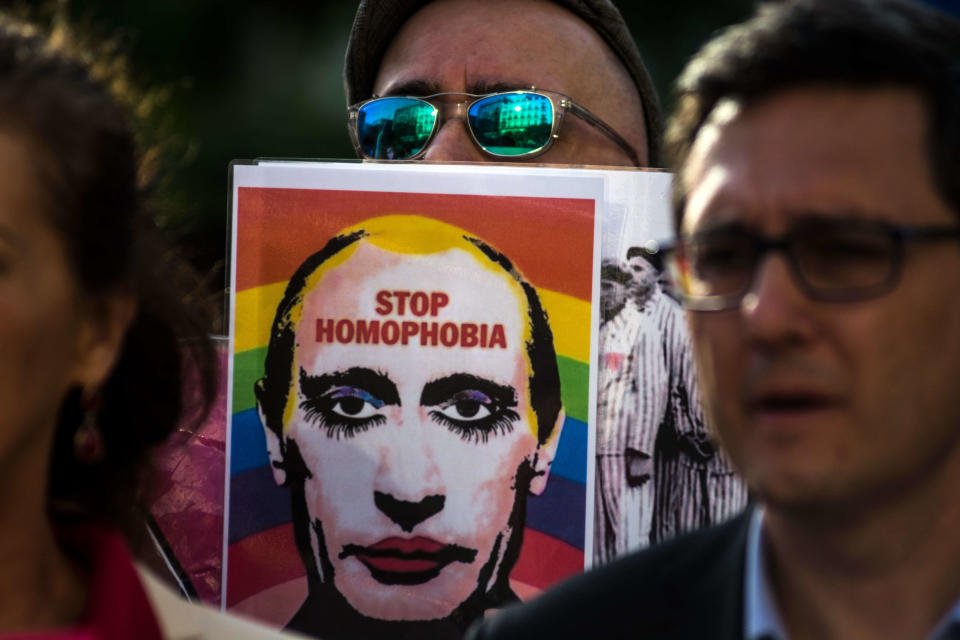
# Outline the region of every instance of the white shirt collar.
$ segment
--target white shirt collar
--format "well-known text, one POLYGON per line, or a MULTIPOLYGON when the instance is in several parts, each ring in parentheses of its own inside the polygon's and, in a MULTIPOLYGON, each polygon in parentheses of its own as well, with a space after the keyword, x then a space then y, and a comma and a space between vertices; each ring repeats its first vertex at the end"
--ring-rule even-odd
POLYGON ((756 507, 752 513, 748 531, 745 560, 744 603, 744 640, 788 640, 769 584, 768 573, 763 552, 763 533, 762 526, 764 514, 763 507, 756 507))
MULTIPOLYGON (((748 531, 745 560, 744 599, 744 640, 789 640, 774 599, 763 551, 763 526, 764 511, 762 506, 758 506, 752 513, 748 531)), ((960 640, 960 598, 928 636, 928 640, 960 640)))

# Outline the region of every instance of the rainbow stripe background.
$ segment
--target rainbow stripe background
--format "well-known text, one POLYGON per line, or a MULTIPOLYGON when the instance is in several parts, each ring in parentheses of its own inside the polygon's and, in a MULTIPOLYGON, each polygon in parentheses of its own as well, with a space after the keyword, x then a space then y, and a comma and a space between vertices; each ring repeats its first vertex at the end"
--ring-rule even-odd
POLYGON ((527 526, 520 558, 510 578, 540 590, 583 569, 587 455, 591 300, 594 224, 594 200, 240 187, 237 195, 235 305, 229 506, 226 601, 228 608, 265 590, 305 575, 293 538, 289 493, 274 484, 253 394, 253 383, 262 376, 270 325, 288 279, 305 258, 323 246, 339 230, 380 214, 411 214, 435 218, 468 230, 503 252, 538 290, 549 316, 554 334, 562 383, 562 400, 567 416, 546 491, 527 500, 527 526))

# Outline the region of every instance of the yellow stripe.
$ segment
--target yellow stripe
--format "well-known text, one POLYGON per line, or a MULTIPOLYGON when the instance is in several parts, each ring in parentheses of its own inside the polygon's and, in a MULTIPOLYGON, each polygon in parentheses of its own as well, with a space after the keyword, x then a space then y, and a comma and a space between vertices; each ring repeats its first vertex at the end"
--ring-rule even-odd
POLYGON ((269 340, 270 330, 277 307, 282 299, 285 288, 286 281, 249 289, 239 292, 236 297, 235 320, 235 354, 251 349, 266 346, 269 340))
POLYGON ((590 331, 590 304, 575 297, 545 289, 538 289, 538 293, 549 318, 554 337, 555 348, 558 354, 570 358, 584 362, 589 361, 590 331))
MULTIPOLYGON (((587 361, 589 353, 590 304, 577 298, 545 289, 537 289, 549 318, 554 335, 556 353, 576 360, 587 361)), ((286 281, 245 290, 237 294, 236 303, 237 327, 235 341, 235 353, 266 346, 275 311, 283 295, 286 281)))

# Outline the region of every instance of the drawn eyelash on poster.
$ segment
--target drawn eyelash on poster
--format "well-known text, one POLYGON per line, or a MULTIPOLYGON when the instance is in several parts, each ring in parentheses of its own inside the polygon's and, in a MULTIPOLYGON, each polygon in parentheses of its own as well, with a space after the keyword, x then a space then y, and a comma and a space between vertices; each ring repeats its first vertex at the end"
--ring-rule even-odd
POLYGON ((372 427, 384 424, 388 418, 377 411, 388 405, 400 405, 396 387, 390 379, 382 373, 368 368, 357 367, 318 376, 311 376, 300 370, 300 392, 305 399, 299 404, 306 420, 326 429, 329 438, 352 437, 372 427))
POLYGON ((305 411, 304 417, 308 422, 312 422, 326 429, 328 437, 339 439, 341 435, 350 438, 374 426, 382 425, 388 419, 382 414, 374 413, 386 404, 362 389, 351 387, 335 387, 320 397, 304 400, 299 406, 305 411))
POLYGON ((520 419, 517 413, 510 410, 503 410, 498 414, 494 414, 482 420, 475 420, 467 422, 452 419, 439 411, 431 411, 430 415, 439 423, 443 425, 461 437, 465 441, 469 441, 486 443, 491 435, 502 435, 512 431, 514 422, 520 419))
POLYGON ((422 405, 434 407, 430 412, 432 418, 458 435, 465 441, 481 442, 486 443, 491 435, 502 435, 512 431, 514 422, 520 420, 519 415, 511 409, 517 406, 516 390, 511 386, 499 384, 474 375, 458 373, 431 382, 425 385, 421 400, 422 405))

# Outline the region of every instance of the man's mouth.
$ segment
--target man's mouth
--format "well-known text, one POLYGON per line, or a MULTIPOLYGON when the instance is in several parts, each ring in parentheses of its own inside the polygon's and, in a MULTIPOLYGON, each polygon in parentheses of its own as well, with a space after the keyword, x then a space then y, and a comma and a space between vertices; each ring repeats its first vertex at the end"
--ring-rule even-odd
POLYGON ((767 395, 757 398, 752 404, 753 410, 761 412, 797 412, 810 411, 828 407, 832 404, 828 398, 822 395, 798 393, 796 394, 777 394, 767 395))
POLYGON ((382 583, 392 585, 413 585, 425 583, 436 577, 445 566, 454 562, 473 563, 478 551, 457 545, 444 544, 429 538, 419 536, 411 538, 392 537, 381 540, 369 546, 349 544, 345 545, 339 556, 341 560, 354 555, 370 571, 373 578, 382 583))
POLYGON ((753 395, 748 401, 748 409, 755 419, 769 426, 777 428, 801 428, 811 426, 823 412, 836 409, 840 401, 834 396, 820 389, 811 387, 807 388, 769 388, 753 395))

